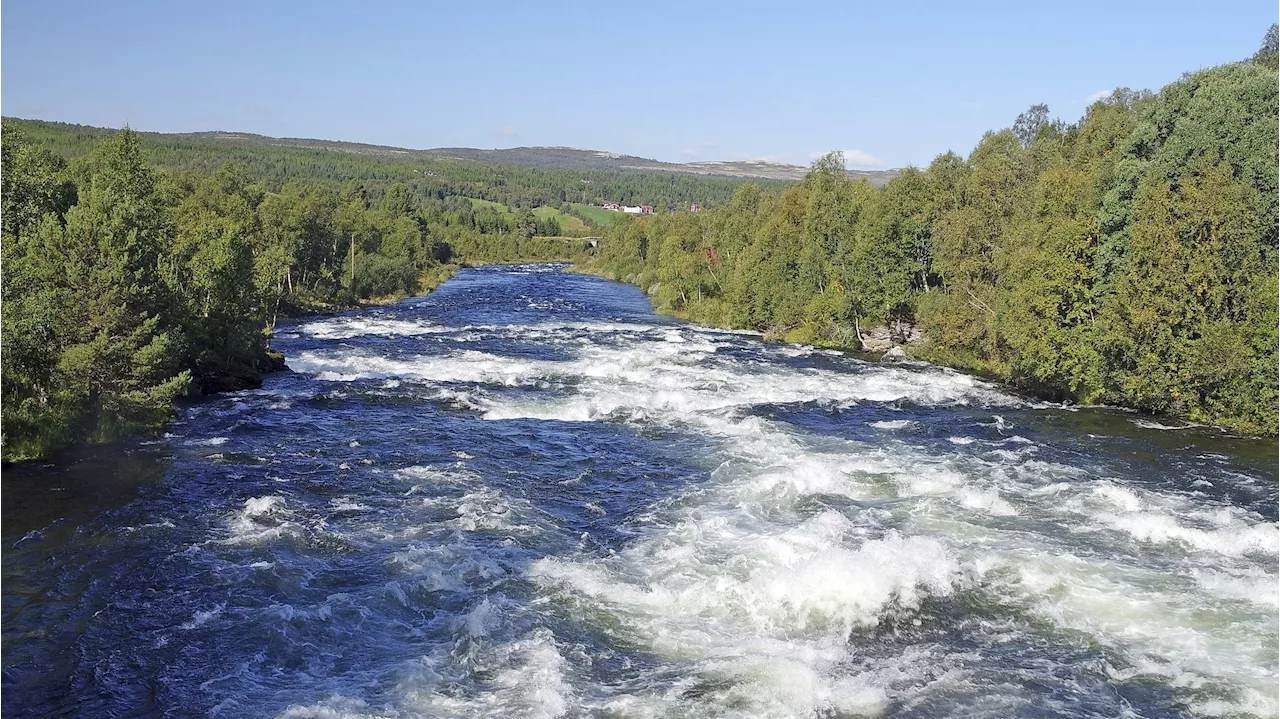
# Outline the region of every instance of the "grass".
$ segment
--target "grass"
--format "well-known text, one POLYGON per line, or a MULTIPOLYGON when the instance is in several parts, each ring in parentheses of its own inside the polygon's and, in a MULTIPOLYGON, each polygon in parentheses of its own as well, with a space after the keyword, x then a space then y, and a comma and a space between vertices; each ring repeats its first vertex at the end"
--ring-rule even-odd
MULTIPOLYGON (((557 208, 546 206, 533 208, 533 214, 540 219, 555 218, 559 223, 563 233, 573 236, 589 234, 587 226, 579 218, 562 213, 557 208)), ((472 205, 473 210, 478 211, 485 208, 501 213, 512 213, 514 209, 507 205, 477 198, 468 198, 472 205)))
POLYGON ((570 235, 587 234, 588 227, 579 218, 562 213, 558 209, 550 207, 538 207, 533 210, 534 214, 541 219, 546 219, 549 217, 553 217, 558 221, 563 232, 570 235))
POLYGON ((513 210, 507 205, 482 199, 472 198, 467 198, 470 200, 473 210, 478 211, 485 208, 491 209, 497 212, 504 213, 508 213, 513 210))
POLYGON ((617 213, 595 206, 575 203, 571 206, 584 216, 589 218, 600 228, 607 227, 616 217, 617 213))

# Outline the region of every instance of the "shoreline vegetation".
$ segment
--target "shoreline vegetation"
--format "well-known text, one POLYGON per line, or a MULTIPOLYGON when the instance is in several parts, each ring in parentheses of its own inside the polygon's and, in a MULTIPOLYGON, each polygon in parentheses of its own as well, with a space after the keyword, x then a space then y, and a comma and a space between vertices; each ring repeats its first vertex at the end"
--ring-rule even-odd
POLYGON ((157 433, 171 420, 180 397, 254 387, 288 360, 269 349, 278 318, 333 313, 422 295, 468 265, 554 261, 643 288, 658 310, 702 325, 758 330, 768 339, 881 353, 903 345, 913 357, 995 379, 1034 396, 1076 404, 1126 407, 1255 434, 1277 434, 1277 249, 1277 58, 1275 25, 1255 58, 1187 74, 1158 93, 1120 89, 1093 104, 1075 124, 1051 119, 1047 106, 1033 106, 1009 128, 987 133, 967 157, 945 152, 924 169, 907 168, 881 189, 848 175, 838 152, 817 160, 804 180, 793 184, 641 173, 556 171, 431 161, 421 164, 311 148, 264 146, 6 119, 2 130, 3 270, 2 458, 6 462, 40 458, 63 448, 157 433), (603 201, 654 204, 653 216, 609 215, 606 227, 586 208, 603 201))
POLYGON ((1187 74, 1158 93, 1119 90, 1091 105, 1076 124, 1051 119, 1045 105, 1033 106, 1008 129, 986 133, 967 159, 948 151, 923 169, 908 168, 881 190, 847 177, 838 152, 821 158, 804 180, 780 192, 744 184, 727 204, 709 211, 620 219, 604 230, 598 249, 578 269, 641 287, 659 310, 707 326, 748 329, 790 342, 882 352, 900 344, 920 359, 999 380, 1032 396, 1079 405, 1107 405, 1179 417, 1248 434, 1277 435, 1277 303, 1277 131, 1278 127, 1276 29, 1273 25, 1256 57, 1187 74))
MULTIPOLYGON (((152 166, 138 132, 97 133, 91 148, 67 158, 25 134, 29 127, 47 135, 53 124, 5 120, 2 131, 3 310, 0 332, 4 358, 0 383, 3 435, 1 458, 8 463, 44 457, 63 448, 157 434, 173 419, 177 399, 261 386, 263 374, 284 368, 286 359, 270 349, 271 332, 280 317, 338 312, 417 295, 446 281, 460 264, 566 258, 580 247, 582 239, 563 236, 558 213, 472 201, 432 185, 324 176, 325 164, 313 166, 315 177, 275 185, 236 162, 219 162, 206 172, 207 155, 193 169, 152 166)), ((550 194, 548 188, 516 186, 497 196, 519 202, 523 194, 550 194)), ((364 168, 370 178, 380 178, 375 167, 364 168)))

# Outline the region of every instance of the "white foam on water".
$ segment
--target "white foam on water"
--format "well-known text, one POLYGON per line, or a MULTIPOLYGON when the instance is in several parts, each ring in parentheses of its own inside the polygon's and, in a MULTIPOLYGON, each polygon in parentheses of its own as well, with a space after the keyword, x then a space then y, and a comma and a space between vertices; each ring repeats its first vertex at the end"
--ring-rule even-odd
POLYGON ((570 670, 551 633, 539 628, 520 640, 497 645, 484 651, 480 661, 492 675, 483 692, 460 699, 437 692, 414 695, 409 703, 410 707, 426 716, 440 716, 529 717, 533 719, 552 719, 565 715, 574 702, 574 692, 567 676, 570 670))
MULTIPOLYGON (((1022 402, 968 375, 933 369, 925 371, 860 364, 862 371, 808 370, 765 364, 750 366, 716 356, 721 343, 707 333, 666 330, 658 337, 619 345, 588 345, 578 348, 578 358, 568 361, 528 360, 465 350, 393 359, 350 348, 303 351, 290 364, 297 371, 335 382, 395 378, 432 382, 531 387, 543 382, 587 381, 570 401, 583 409, 572 411, 549 409, 535 414, 539 418, 562 415, 581 420, 605 416, 623 406, 646 410, 700 411, 735 406, 813 401, 839 402, 908 400, 922 404, 974 403, 1016 406, 1022 402), (674 333, 683 339, 677 344, 666 339, 674 333)), ((490 408, 493 418, 510 418, 531 408, 499 405, 490 408)))
POLYGON ((1100 516, 1103 521, 1143 542, 1160 543, 1176 543, 1190 548, 1233 556, 1249 554, 1275 555, 1280 553, 1280 532, 1275 525, 1260 524, 1231 526, 1219 529, 1204 529, 1185 525, 1169 515, 1146 512, 1135 512, 1123 515, 1100 516))
POLYGON ((726 689, 705 694, 702 701, 685 698, 680 712, 705 713, 725 701, 739 707, 743 716, 804 716, 834 710, 852 713, 874 712, 886 702, 886 689, 871 678, 840 668, 848 653, 847 638, 852 630, 878 625, 889 614, 913 611, 926 596, 949 596, 960 576, 958 563, 939 540, 890 534, 863 542, 856 527, 840 512, 827 511, 775 535, 742 513, 699 507, 670 529, 628 548, 615 558, 586 562, 547 558, 535 563, 530 574, 552 595, 602 619, 602 628, 618 643, 641 646, 700 680, 726 689))
MULTIPOLYGON (((909 526, 921 533, 943 532, 959 556, 983 579, 979 584, 997 600, 1021 606, 1067 630, 1082 632, 1125 659, 1127 668, 1117 670, 1120 680, 1154 676, 1186 693, 1186 702, 1199 707, 1205 696, 1233 696, 1218 709, 1269 716, 1277 710, 1275 567, 1277 526, 1238 508, 1207 504, 1187 496, 1090 476, 1081 469, 990 455, 945 460, 956 472, 938 490, 955 483, 962 497, 983 477, 1020 516, 1040 526, 1035 533, 970 516, 914 513, 909 526), (1018 577, 1011 585, 1004 581, 1010 571, 1018 577)), ((960 507, 982 508, 961 500, 960 507)))
MULTIPOLYGON (((615 355, 609 348, 589 348, 588 379, 570 398, 537 404, 494 406, 485 417, 532 416, 584 421, 633 418, 690 425, 733 442, 714 477, 725 483, 700 492, 689 516, 649 535, 617 558, 586 563, 549 559, 534 565, 534 574, 551 591, 601 617, 625 645, 640 644, 697 675, 729 682, 745 714, 797 716, 841 709, 829 697, 848 681, 881 701, 901 696, 902 677, 871 678, 842 671, 848 633, 917 607, 922 596, 946 597, 969 576, 980 584, 1013 568, 1020 581, 986 587, 996 600, 1022 605, 1063 628, 1086 633, 1137 665, 1151 654, 1164 657, 1165 680, 1187 691, 1187 701, 1210 714, 1260 710, 1270 716, 1280 695, 1280 629, 1273 618, 1218 608, 1208 596, 1271 589, 1266 577, 1196 584, 1154 566, 1210 567, 1223 557, 1247 562, 1280 552, 1276 526, 1235 508, 1202 507, 1183 495, 1131 488, 1116 478, 1096 478, 1077 468, 1038 461, 1035 441, 1014 434, 978 457, 927 457, 902 444, 890 450, 828 440, 820 451, 801 434, 761 418, 737 415, 735 409, 773 403, 909 400, 921 404, 972 403, 999 407, 1017 403, 976 380, 944 372, 865 367, 858 372, 774 371, 773 367, 732 367, 704 347, 673 355, 646 346, 615 355), (905 533, 877 533, 875 511, 850 524, 843 514, 824 513, 795 527, 764 521, 808 495, 838 495, 854 500, 909 499, 884 513, 905 533), (1072 563, 1068 549, 1087 540, 1091 558, 1072 563), (1113 547, 1139 555, 1124 562, 1100 558, 1113 547), (1001 525, 1016 517, 1036 523, 1037 531, 1001 525), (1204 686, 1235 698, 1205 701, 1204 686), (789 696, 779 685, 804 689, 789 696)), ((990 424, 1001 432, 1015 429, 1008 417, 996 415, 990 424)))
POLYGON ((1197 583, 1209 593, 1218 597, 1245 601, 1265 607, 1280 607, 1280 592, 1275 577, 1259 570, 1216 571, 1211 569, 1196 569, 1191 572, 1197 583))
POLYGON ((282 497, 274 495, 254 497, 245 501, 243 506, 242 515, 246 517, 257 517, 269 514, 285 511, 286 507, 285 501, 282 497))
POLYGON ((222 613, 225 608, 225 603, 222 603, 209 610, 198 611, 193 615, 191 620, 181 625, 181 629, 188 630, 197 628, 216 618, 222 613))
POLYGON ((401 320, 379 317, 341 317, 310 322, 299 326, 299 331, 311 337, 319 339, 346 339, 363 336, 414 336, 450 332, 450 328, 440 326, 421 320, 401 320))
POLYGON ((366 700, 339 694, 311 706, 294 705, 277 715, 281 719, 371 719, 419 717, 472 717, 550 719, 564 716, 579 703, 570 679, 572 671, 553 635, 547 629, 536 629, 513 641, 501 642, 489 641, 490 624, 496 623, 491 605, 483 603, 459 623, 461 638, 454 651, 436 651, 423 657, 405 670, 395 689, 397 700, 394 707, 372 707, 366 700), (461 691, 458 681, 467 674, 479 674, 484 677, 470 691, 461 691))
POLYGON ((297 372, 311 374, 321 381, 346 382, 359 380, 395 378, 436 382, 463 382, 514 386, 537 379, 537 363, 513 360, 475 351, 464 351, 456 354, 436 356, 423 355, 408 359, 392 359, 357 350, 342 350, 331 352, 307 350, 290 359, 290 366, 297 372))
POLYGON ((1141 428, 1166 431, 1170 431, 1190 429, 1200 427, 1204 427, 1205 425, 1193 423, 1187 423, 1180 425, 1167 425, 1152 420, 1140 419, 1130 419, 1131 423, 1141 428))
MULTIPOLYGON (((641 517, 634 539, 609 556, 570 553, 538 559, 526 571, 538 590, 534 607, 553 606, 615 643, 659 660, 618 686, 592 686, 573 676, 565 645, 544 628, 506 635, 500 610, 486 599, 459 620, 457 655, 432 653, 401 677, 395 709, 374 709, 341 697, 285 716, 800 716, 874 714, 892 706, 949 706, 952 695, 989 697, 968 716, 1010 716, 1029 710, 1013 686, 993 697, 983 677, 968 675, 961 649, 915 646, 880 668, 856 665, 857 642, 878 626, 932 621, 923 606, 975 594, 994 605, 1015 609, 1011 633, 1043 633, 1036 641, 1074 643, 1082 636, 1105 651, 1113 681, 1160 681, 1195 713, 1276 715, 1276 560, 1280 527, 1243 510, 1040 458, 1040 446, 1016 432, 1017 416, 993 415, 985 425, 1006 436, 993 441, 954 436, 939 450, 911 446, 910 420, 882 420, 874 444, 818 436, 756 413, 762 405, 812 404, 839 409, 871 401, 1013 409, 1032 406, 979 379, 937 368, 872 365, 843 357, 810 369, 782 363, 811 353, 812 349, 760 344, 756 360, 720 351, 735 337, 690 328, 606 323, 547 323, 542 325, 462 328, 551 344, 570 358, 554 361, 504 356, 444 345, 440 353, 389 358, 344 346, 303 352, 290 366, 326 381, 392 380, 437 385, 486 419, 645 423, 687 429, 710 443, 706 480, 641 517)), ((472 541, 481 533, 516 538, 540 535, 549 521, 528 504, 486 486, 481 476, 459 468, 412 467, 396 471, 409 499, 442 514, 445 529, 412 535, 387 561, 400 576, 385 592, 406 603, 408 590, 474 592, 510 578, 511 569, 472 541), (418 498, 443 486, 453 494, 418 498)), ((241 511, 248 531, 290 517, 282 498, 259 497, 241 511)), ((361 331, 407 332, 409 328, 369 326, 361 331)))
POLYGON ((539 532, 547 524, 526 502, 514 500, 495 489, 488 487, 484 487, 468 493, 456 502, 455 509, 459 516, 450 522, 459 529, 465 531, 493 531, 510 534, 529 534, 539 532))
MULTIPOLYGON (((461 467, 439 467, 415 465, 397 470, 394 473, 396 477, 402 480, 426 484, 464 484, 478 481, 481 477, 474 472, 461 467)), ((412 494, 417 490, 416 484, 405 493, 412 494)))
MULTIPOLYGON (((874 713, 888 701, 888 682, 842 667, 849 655, 848 637, 852 631, 876 626, 888 617, 914 613, 926 597, 948 597, 964 577, 960 564, 942 537, 910 537, 855 521, 839 511, 826 510, 802 520, 792 510, 804 496, 833 494, 859 498, 878 482, 858 478, 892 469, 896 463, 882 457, 813 452, 767 419, 699 414, 708 430, 733 437, 709 487, 679 513, 612 558, 581 561, 548 558, 535 563, 530 572, 549 595, 577 607, 588 617, 601 617, 603 630, 622 645, 644 647, 703 683, 726 688, 676 700, 675 715, 704 714, 730 702, 745 716, 806 716, 817 712, 874 713), (779 511, 793 519, 780 522, 779 511)), ((667 706, 659 683, 631 702, 605 702, 614 711, 667 706)), ((920 675, 921 668, 905 667, 905 674, 920 675)))
POLYGON ((226 522, 228 536, 218 541, 223 544, 234 545, 259 544, 299 533, 301 526, 290 520, 291 514, 283 497, 276 495, 266 495, 245 500, 241 508, 230 513, 226 522))

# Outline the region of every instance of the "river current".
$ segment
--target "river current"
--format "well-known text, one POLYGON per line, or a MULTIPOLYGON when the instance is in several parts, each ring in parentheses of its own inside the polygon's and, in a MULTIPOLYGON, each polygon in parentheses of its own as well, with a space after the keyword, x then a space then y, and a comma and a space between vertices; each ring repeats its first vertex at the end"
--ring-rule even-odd
POLYGON ((885 364, 833 351, 765 342, 753 334, 700 329, 654 314, 640 290, 546 265, 468 268, 430 295, 375 309, 281 324, 275 340, 293 370, 269 376, 263 388, 191 403, 163 440, 54 466, 9 468, 4 475, 3 708, 6 716, 374 717, 1104 717, 1273 716, 1277 714, 1277 443, 1111 410, 1042 404, 962 373, 923 364, 885 364))

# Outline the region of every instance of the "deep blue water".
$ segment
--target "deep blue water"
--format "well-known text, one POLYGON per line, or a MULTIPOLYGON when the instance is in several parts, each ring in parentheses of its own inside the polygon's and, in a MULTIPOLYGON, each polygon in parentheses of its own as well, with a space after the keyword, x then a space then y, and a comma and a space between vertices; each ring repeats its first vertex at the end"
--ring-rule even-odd
POLYGON ((189 404, 164 440, 39 467, 10 468, 4 474, 3 709, 5 716, 476 717, 894 716, 917 717, 1276 715, 1277 708, 1277 444, 1108 409, 1076 409, 1038 403, 960 373, 920 364, 886 365, 840 353, 759 341, 754 335, 703 330, 655 315, 638 289, 541 265, 468 269, 430 295, 383 308, 281 324, 275 341, 293 370, 269 376, 263 388, 189 404))

